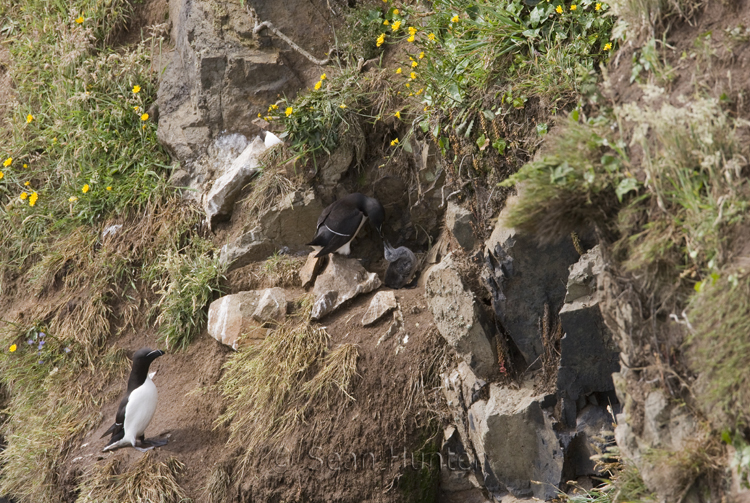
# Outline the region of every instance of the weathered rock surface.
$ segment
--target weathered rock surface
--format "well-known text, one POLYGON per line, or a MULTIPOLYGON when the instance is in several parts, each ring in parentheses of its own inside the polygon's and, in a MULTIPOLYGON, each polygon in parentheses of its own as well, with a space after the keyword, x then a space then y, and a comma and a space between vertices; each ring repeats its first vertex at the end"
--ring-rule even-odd
POLYGON ((475 220, 471 212, 451 201, 448 203, 445 218, 446 226, 462 248, 466 250, 470 250, 474 247, 475 241, 475 237, 473 227, 475 220))
POLYGON ((471 290, 467 287, 450 254, 437 265, 430 269, 425 286, 425 295, 439 332, 443 337, 471 367, 478 376, 488 379, 497 374, 497 363, 495 349, 490 341, 493 336, 486 316, 471 290))
POLYGON ((261 138, 257 136, 243 151, 224 171, 224 173, 215 180, 204 200, 204 208, 210 227, 217 221, 227 219, 231 216, 235 200, 244 185, 260 172, 258 159, 267 148, 261 138))
POLYGON ((229 264, 229 270, 240 268, 252 262, 264 260, 276 250, 284 248, 290 253, 296 253, 310 250, 305 244, 311 239, 316 227, 318 217, 322 211, 322 205, 315 197, 312 191, 296 192, 289 193, 276 205, 265 212, 260 217, 260 225, 231 242, 226 244, 221 248, 220 259, 222 263, 229 264))
POLYGON ((500 215, 492 234, 486 244, 486 267, 484 278, 492 297, 492 304, 497 318, 522 354, 528 365, 539 366, 543 349, 539 328, 539 323, 544 314, 545 304, 549 305, 550 312, 555 313, 562 307, 569 272, 568 267, 580 258, 569 238, 555 245, 539 246, 533 236, 521 235, 504 223, 505 209, 500 215))
POLYGON ((208 331, 210 335, 220 342, 231 347, 236 350, 240 337, 252 340, 259 340, 265 338, 268 330, 263 325, 270 322, 279 323, 285 319, 287 311, 287 302, 285 292, 282 288, 270 288, 263 290, 248 291, 222 297, 211 303, 208 315, 208 331))
POLYGON ((322 274, 317 277, 313 290, 314 302, 311 315, 312 319, 317 320, 332 312, 348 301, 360 294, 372 291, 380 287, 381 283, 376 273, 368 273, 357 260, 345 258, 333 253, 329 258, 329 262, 322 274))
MULTIPOLYGON (((579 261, 570 268, 571 272, 567 287, 566 302, 559 314, 564 333, 560 343, 560 361, 557 380, 558 391, 565 405, 575 403, 581 396, 596 392, 614 391, 611 375, 619 370, 619 351, 602 317, 600 307, 600 295, 597 278, 604 269, 602 257, 598 245, 581 257, 579 261)), ((568 426, 575 426, 575 406, 563 407, 563 422, 568 426)))
POLYGON ((385 291, 376 293, 371 301, 369 306, 363 317, 362 322, 363 326, 368 326, 373 324, 397 307, 397 301, 395 295, 392 291, 385 291))
POLYGON ((158 94, 159 118, 158 137, 170 153, 181 161, 193 160, 203 153, 210 141, 223 131, 240 133, 249 137, 258 134, 260 130, 250 119, 261 113, 282 94, 292 96, 306 83, 312 82, 319 69, 292 50, 281 40, 262 31, 257 35, 253 35, 255 20, 246 7, 254 9, 261 21, 272 21, 276 27, 309 52, 322 56, 327 51, 328 25, 319 8, 311 2, 263 2, 259 0, 249 0, 243 3, 226 1, 172 0, 170 4, 170 19, 173 23, 172 38, 176 48, 174 55, 162 79, 158 94))

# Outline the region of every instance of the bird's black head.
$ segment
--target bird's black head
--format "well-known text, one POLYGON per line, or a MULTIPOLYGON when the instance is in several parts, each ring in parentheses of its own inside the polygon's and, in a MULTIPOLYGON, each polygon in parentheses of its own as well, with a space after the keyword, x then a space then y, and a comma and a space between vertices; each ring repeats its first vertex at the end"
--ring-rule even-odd
POLYGON ((163 350, 153 350, 147 346, 136 351, 133 356, 133 362, 130 376, 128 380, 128 392, 129 392, 138 387, 145 381, 149 371, 150 364, 157 358, 165 354, 163 350))
POLYGON ((368 218, 370 223, 382 238, 383 235, 382 228, 385 218, 385 210, 381 203, 376 199, 367 197, 365 207, 363 211, 368 218))
POLYGON ((147 346, 136 351, 133 356, 133 363, 139 362, 146 363, 148 366, 154 360, 159 357, 165 354, 163 350, 153 350, 147 346))

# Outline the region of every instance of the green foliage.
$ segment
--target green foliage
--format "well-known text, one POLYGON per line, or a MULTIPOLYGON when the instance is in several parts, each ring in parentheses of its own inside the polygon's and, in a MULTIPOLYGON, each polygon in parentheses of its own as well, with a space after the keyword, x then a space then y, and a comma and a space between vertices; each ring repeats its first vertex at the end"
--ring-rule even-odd
POLYGON ((168 250, 157 266, 163 272, 159 292, 162 296, 158 305, 160 312, 156 320, 159 325, 159 333, 169 348, 185 349, 193 339, 203 328, 207 319, 207 306, 216 292, 220 292, 220 284, 227 266, 220 264, 218 250, 214 249, 211 242, 196 237, 190 247, 180 252, 168 250))
POLYGON ((730 465, 731 469, 735 470, 739 479, 741 487, 745 489, 750 489, 750 445, 740 433, 732 434, 729 430, 725 429, 721 435, 723 443, 733 446, 734 452, 730 465))

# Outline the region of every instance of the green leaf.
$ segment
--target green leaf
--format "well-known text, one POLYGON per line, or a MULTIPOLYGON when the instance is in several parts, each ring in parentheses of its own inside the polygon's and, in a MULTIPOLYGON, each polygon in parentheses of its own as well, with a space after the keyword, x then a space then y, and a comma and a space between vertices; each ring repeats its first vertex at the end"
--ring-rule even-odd
POLYGON ((505 151, 507 145, 505 140, 501 138, 499 138, 492 143, 492 147, 501 155, 504 155, 505 151))
POLYGON ((419 124, 419 126, 424 133, 425 133, 428 131, 429 127, 429 119, 423 119, 419 124))
POLYGON ((536 125, 536 131, 539 136, 543 136, 546 135, 548 131, 548 127, 547 123, 540 123, 536 125))
POLYGON ((635 178, 626 177, 621 180, 616 190, 616 195, 621 203, 624 195, 631 191, 637 190, 638 182, 635 178))
POLYGON ((576 109, 571 112, 571 119, 576 122, 580 121, 579 120, 579 115, 580 117, 579 111, 580 110, 576 109))
POLYGON ((480 151, 484 151, 490 143, 488 138, 483 134, 477 139, 477 141, 476 142, 480 150, 480 151))

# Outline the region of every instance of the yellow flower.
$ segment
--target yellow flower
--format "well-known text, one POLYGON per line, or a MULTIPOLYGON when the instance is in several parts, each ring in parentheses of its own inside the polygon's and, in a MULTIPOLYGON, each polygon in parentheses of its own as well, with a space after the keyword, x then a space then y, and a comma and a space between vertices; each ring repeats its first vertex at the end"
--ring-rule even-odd
POLYGON ((4 176, 4 174, 1 170, 0 172, 0 178, 1 180, 4 176))
POLYGON ((8 167, 11 165, 13 159, 11 158, 13 157, 9 157, 3 162, 3 166, 7 168, 8 167))
POLYGON ((416 93, 416 95, 420 95, 424 90, 423 88, 421 89, 419 89, 416 93))
POLYGON ((412 67, 417 67, 418 65, 419 64, 415 61, 414 60, 411 64, 412 67))
POLYGON ((37 192, 34 192, 30 195, 29 200, 29 206, 32 207, 34 206, 38 198, 38 196, 37 192))
POLYGON ((343 109, 347 108, 347 104, 346 106, 343 102, 339 107, 339 108, 343 109))
POLYGON ((17 350, 17 346, 16 344, 12 344, 9 348, 9 352, 15 352, 17 350))
POLYGON ((318 81, 314 86, 315 91, 320 89, 322 85, 322 81, 318 81))
POLYGON ((257 115, 258 118, 261 118, 262 116, 263 115, 259 112, 257 115))
POLYGON ((577 9, 577 5, 576 4, 572 4, 570 7, 571 12, 572 11, 575 11, 577 9))
POLYGON ((76 201, 79 199, 75 196, 71 196, 69 199, 69 203, 70 201, 71 203, 76 201))
POLYGON ((405 85, 405 87, 409 88, 410 87, 410 83, 407 82, 405 85))
POLYGON ((556 12, 559 14, 561 14, 563 13, 563 9, 562 6, 558 5, 556 8, 556 12))
POLYGON ((30 185, 30 181, 26 181, 25 183, 24 181, 24 186, 28 186, 30 185))
POLYGON ((393 115, 399 119, 401 119, 401 116, 400 111, 398 111, 393 115))
POLYGON ((26 192, 22 192, 19 197, 20 197, 21 200, 25 200, 28 196, 28 193, 26 192))
POLYGON ((82 188, 82 192, 85 193, 86 193, 90 190, 90 186, 87 184, 85 184, 82 188))
POLYGON ((400 67, 394 72, 397 74, 401 74, 402 72, 402 68, 400 67))
POLYGON ((327 77, 326 73, 324 73, 320 76, 320 80, 322 81, 326 79, 327 77))
POLYGON ((28 114, 26 118, 27 123, 31 123, 32 122, 34 118, 33 115, 29 114, 28 114))
POLYGON ((55 136, 52 140, 53 143, 56 143, 57 142, 57 138, 55 136))
POLYGON ((612 46, 612 44, 610 43, 606 43, 603 49, 606 51, 607 51, 611 50, 612 46))
POLYGON ((407 39, 408 42, 414 42, 415 38, 415 36, 414 35, 410 35, 407 39))
POLYGON ((417 29, 414 27, 409 27, 408 30, 411 35, 415 35, 417 33, 417 29))
POLYGON ((391 144, 389 145, 394 146, 399 143, 399 142, 398 138, 395 138, 394 140, 389 143, 391 144))
POLYGON ((401 25, 401 21, 399 20, 400 21, 395 21, 391 26, 391 27, 394 32, 398 30, 399 29, 401 25))
POLYGON ((270 109, 275 110, 279 109, 277 104, 272 104, 270 108, 270 109))
POLYGON ((139 92, 141 89, 142 88, 138 85, 134 85, 133 89, 132 87, 132 92, 135 94, 139 93, 139 92))
POLYGON ((80 16, 74 21, 78 24, 82 24, 84 21, 84 17, 82 16, 80 16))
POLYGON ((393 11, 393 15, 398 15, 399 13, 399 9, 394 9, 393 11))
POLYGON ((385 35, 385 33, 383 33, 377 38, 376 42, 376 46, 379 47, 384 43, 385 35))
POLYGON ((390 24, 389 19, 388 21, 387 19, 383 21, 383 25, 388 25, 390 24))
POLYGON ((28 165, 27 164, 23 164, 23 168, 28 168, 28 165))
POLYGON ((112 186, 107 186, 106 189, 108 191, 112 191, 112 186))
POLYGON ((143 121, 147 121, 149 118, 149 117, 148 113, 145 113, 141 115, 140 119, 143 121))
POLYGON ((416 79, 417 75, 415 72, 411 72, 410 74, 410 78, 413 80, 416 79))
POLYGON ((144 123, 142 126, 143 131, 144 130, 146 129, 146 125, 144 123))
POLYGON ((421 52, 420 53, 418 57, 419 59, 423 59, 424 57, 424 53, 423 51, 421 52))
POLYGON ((453 23, 455 23, 459 21, 459 17, 458 15, 454 15, 451 19, 450 21, 453 23))
POLYGON ((596 3, 595 8, 596 11, 600 11, 601 9, 601 5, 603 4, 599 3, 596 3))
POLYGON ((288 117, 289 116, 293 113, 293 108, 291 107, 287 107, 285 111, 285 115, 288 117))
POLYGON ((133 107, 134 111, 138 112, 140 108, 139 106, 135 106, 133 107))
POLYGON ((432 41, 435 41, 436 39, 436 37, 434 33, 430 33, 429 35, 428 33, 428 39, 432 41))

